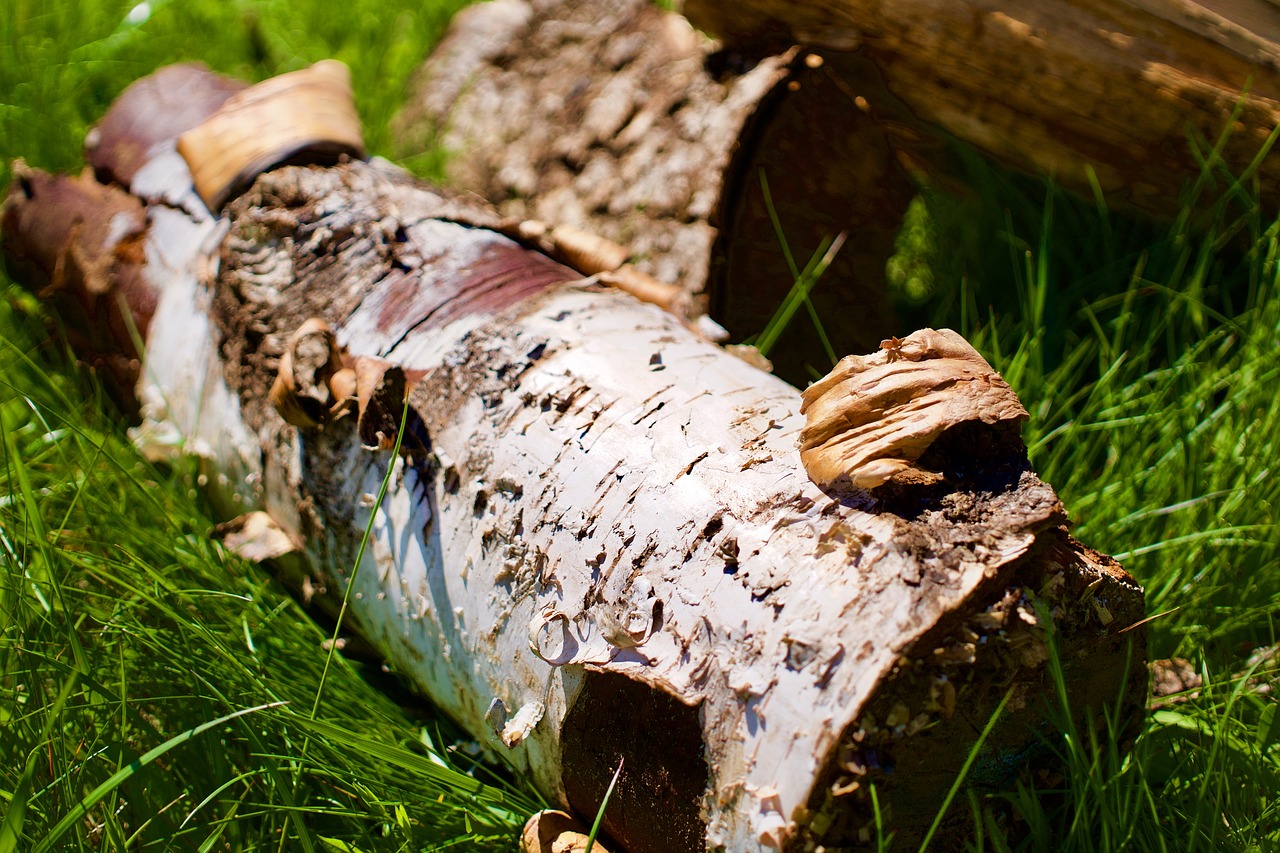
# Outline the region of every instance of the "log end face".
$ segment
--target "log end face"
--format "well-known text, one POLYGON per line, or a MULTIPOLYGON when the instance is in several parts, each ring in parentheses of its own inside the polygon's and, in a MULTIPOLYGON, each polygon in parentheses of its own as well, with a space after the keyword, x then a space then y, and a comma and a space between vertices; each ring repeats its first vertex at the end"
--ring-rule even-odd
MULTIPOLYGON (((936 816, 937 808, 999 708, 999 715, 970 768, 964 784, 981 791, 1006 790, 1019 783, 1054 788, 1062 781, 1057 740, 1069 731, 1096 733, 1101 742, 1128 741, 1142 713, 1146 684, 1143 590, 1112 560, 1089 550, 1058 528, 1041 535, 1031 550, 1011 567, 1006 581, 946 619, 905 651, 829 752, 805 807, 797 814, 799 850, 809 843, 844 849, 875 848, 876 830, 870 787, 874 783, 884 829, 895 833, 896 843, 916 847, 936 816), (1119 717, 1107 717, 1107 710, 1119 708, 1119 717)), ((944 850, 973 836, 968 809, 952 809, 934 840, 944 850)))
POLYGON ((587 671, 582 689, 564 721, 561 738, 563 744, 562 777, 569 804, 580 815, 595 815, 620 760, 626 762, 604 814, 604 828, 622 850, 660 853, 696 853, 706 848, 701 806, 708 782, 708 768, 704 753, 698 707, 689 707, 664 692, 615 673, 587 671))

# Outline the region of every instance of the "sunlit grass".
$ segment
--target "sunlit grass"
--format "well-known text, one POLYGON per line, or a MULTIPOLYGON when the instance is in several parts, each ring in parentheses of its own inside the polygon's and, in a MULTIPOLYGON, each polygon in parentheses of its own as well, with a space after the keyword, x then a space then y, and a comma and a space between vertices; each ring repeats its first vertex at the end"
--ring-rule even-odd
POLYGON ((1024 433, 1034 467, 1063 496, 1081 540, 1120 559, 1147 591, 1150 643, 1150 658, 1181 657, 1192 660, 1206 682, 1197 693, 1148 717, 1133 740, 1111 709, 1108 741, 1074 730, 1060 689, 1061 738, 1051 745, 1063 757, 1064 779, 1048 788, 971 804, 987 832, 974 848, 1070 851, 1280 850, 1280 729, 1275 724, 1280 661, 1256 651, 1276 646, 1280 608, 1280 531, 1274 514, 1280 495, 1275 473, 1280 446, 1280 225, 1236 180, 1207 164, 1207 175, 1191 186, 1183 215, 1165 225, 1142 224, 1066 197, 1049 187, 1031 187, 976 169, 980 201, 1004 221, 984 233, 962 224, 953 199, 930 199, 941 223, 926 244, 952 256, 932 259, 936 294, 925 319, 963 332, 1008 379, 1032 414, 1024 433))

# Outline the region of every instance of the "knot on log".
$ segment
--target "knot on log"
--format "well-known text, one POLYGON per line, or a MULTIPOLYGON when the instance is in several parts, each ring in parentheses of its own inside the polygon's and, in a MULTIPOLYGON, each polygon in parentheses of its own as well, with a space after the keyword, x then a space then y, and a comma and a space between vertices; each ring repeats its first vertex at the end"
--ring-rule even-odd
POLYGON ((802 393, 801 412, 807 416, 801 435, 801 460, 810 478, 823 489, 873 489, 897 477, 930 484, 942 476, 916 464, 924 453, 942 433, 964 422, 1020 422, 1029 416, 1012 389, 960 335, 950 330, 922 329, 902 339, 892 338, 881 343, 881 350, 868 356, 847 356, 826 376, 802 393))

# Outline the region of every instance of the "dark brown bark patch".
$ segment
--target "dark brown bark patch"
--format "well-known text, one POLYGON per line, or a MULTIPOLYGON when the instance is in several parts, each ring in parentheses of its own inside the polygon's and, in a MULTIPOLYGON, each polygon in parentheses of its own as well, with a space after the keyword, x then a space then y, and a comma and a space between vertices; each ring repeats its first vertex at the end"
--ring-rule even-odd
POLYGON ((3 254, 12 277, 37 289, 63 321, 70 340, 80 358, 102 374, 112 395, 131 414, 132 389, 139 371, 137 340, 145 339, 159 296, 140 273, 145 262, 144 242, 148 226, 142 202, 117 187, 101 185, 87 172, 77 177, 55 176, 28 167, 20 160, 12 165, 13 180, 2 210, 3 254))
POLYGON ((626 849, 635 853, 694 853, 704 849, 704 829, 699 811, 708 773, 696 707, 689 707, 665 693, 617 674, 588 672, 581 693, 565 718, 561 739, 564 746, 563 779, 571 808, 588 819, 596 814, 620 760, 625 765, 604 813, 604 829, 626 849))
POLYGON ((153 158, 155 145, 162 143, 172 143, 180 134, 194 127, 216 111, 232 94, 247 87, 242 81, 216 74, 199 62, 167 66, 128 86, 86 138, 86 156, 101 182, 113 181, 129 188, 136 172, 153 158))

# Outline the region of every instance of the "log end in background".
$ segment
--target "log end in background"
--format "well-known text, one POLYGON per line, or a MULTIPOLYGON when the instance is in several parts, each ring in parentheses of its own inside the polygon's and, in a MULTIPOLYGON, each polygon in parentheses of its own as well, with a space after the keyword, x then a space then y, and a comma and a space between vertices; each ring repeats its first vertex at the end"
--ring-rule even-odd
MULTIPOLYGON (((399 126, 407 150, 438 132, 452 153, 448 166, 449 184, 478 193, 510 216, 579 226, 627 245, 640 269, 698 295, 737 341, 761 332, 795 281, 764 199, 762 180, 767 181, 781 232, 801 269, 821 243, 846 231, 851 237, 811 296, 837 353, 868 351, 898 327, 882 281, 903 213, 915 192, 868 103, 879 91, 874 81, 851 86, 814 54, 790 49, 764 57, 721 50, 679 17, 642 0, 530 4, 524 0, 498 0, 465 9, 424 68, 399 126)), ((832 363, 803 311, 777 348, 777 373, 800 384, 832 363)))

